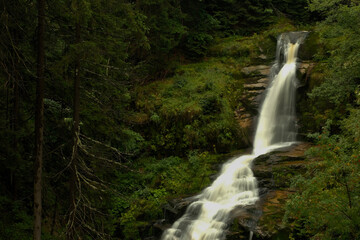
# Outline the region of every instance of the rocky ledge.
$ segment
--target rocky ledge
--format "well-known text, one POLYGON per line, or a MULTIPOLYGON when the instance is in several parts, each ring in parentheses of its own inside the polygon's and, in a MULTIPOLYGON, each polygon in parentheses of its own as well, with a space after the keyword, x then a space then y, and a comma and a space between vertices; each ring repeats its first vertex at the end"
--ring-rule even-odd
POLYGON ((261 100, 262 94, 268 85, 270 70, 271 69, 270 65, 255 65, 253 66, 244 67, 241 72, 244 76, 244 83, 243 87, 244 89, 243 93, 241 97, 241 104, 239 108, 235 110, 235 115, 238 122, 241 128, 243 134, 243 138, 246 143, 251 147, 251 134, 253 131, 253 125, 254 116, 257 116, 259 107, 261 100))
POLYGON ((292 191, 290 187, 291 178, 300 173, 304 172, 309 161, 305 159, 304 152, 311 147, 311 143, 299 143, 288 148, 262 155, 256 158, 253 163, 253 170, 254 174, 258 180, 259 187, 260 199, 257 204, 237 216, 230 231, 228 239, 241 239, 241 237, 248 235, 249 230, 253 231, 257 239, 272 239, 287 227, 282 224, 282 220, 284 215, 284 206, 292 191))

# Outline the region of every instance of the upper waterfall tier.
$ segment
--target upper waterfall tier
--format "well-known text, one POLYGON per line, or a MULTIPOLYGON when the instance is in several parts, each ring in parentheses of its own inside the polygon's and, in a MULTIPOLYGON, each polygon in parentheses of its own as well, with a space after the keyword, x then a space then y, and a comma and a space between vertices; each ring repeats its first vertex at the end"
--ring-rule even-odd
POLYGON ((295 142, 297 131, 295 102, 296 90, 298 83, 296 77, 296 71, 297 55, 299 47, 307 35, 307 32, 293 32, 291 33, 285 33, 279 36, 277 48, 277 58, 275 63, 272 68, 271 72, 272 80, 266 92, 266 97, 261 107, 259 118, 254 140, 254 148, 253 152, 256 154, 261 154, 267 152, 269 147, 274 145, 281 144, 288 142, 295 142), (296 41, 294 41, 294 36, 298 37, 296 41))

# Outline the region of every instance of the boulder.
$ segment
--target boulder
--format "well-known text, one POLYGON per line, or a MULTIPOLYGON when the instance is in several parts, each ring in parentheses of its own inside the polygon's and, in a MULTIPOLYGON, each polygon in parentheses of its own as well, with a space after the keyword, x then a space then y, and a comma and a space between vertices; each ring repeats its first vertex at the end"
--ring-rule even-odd
POLYGON ((270 73, 270 69, 271 67, 267 65, 257 65, 253 66, 250 66, 242 68, 241 72, 247 75, 253 74, 251 75, 257 75, 268 76, 270 73))

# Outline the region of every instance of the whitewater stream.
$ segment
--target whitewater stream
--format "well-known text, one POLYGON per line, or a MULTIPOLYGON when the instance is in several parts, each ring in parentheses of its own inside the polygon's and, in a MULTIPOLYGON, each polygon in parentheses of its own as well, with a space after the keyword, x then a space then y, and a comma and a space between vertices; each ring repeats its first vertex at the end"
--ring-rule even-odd
MULTIPOLYGON (((162 236, 162 240, 218 240, 225 239, 229 221, 231 220, 231 214, 235 209, 255 204, 259 197, 257 185, 257 181, 251 169, 251 163, 258 156, 280 148, 292 145, 296 140, 296 135, 297 131, 296 124, 295 97, 297 85, 296 73, 297 65, 297 53, 300 45, 306 37, 307 32, 294 32, 281 34, 278 38, 277 46, 276 61, 272 67, 270 77, 271 82, 265 93, 266 95, 264 101, 261 106, 254 141, 252 154, 243 156, 230 160, 222 166, 221 172, 215 181, 200 194, 194 198, 197 200, 190 204, 187 209, 185 214, 174 223, 171 228, 167 229, 162 236)), ((252 239, 252 231, 249 238, 252 239)))

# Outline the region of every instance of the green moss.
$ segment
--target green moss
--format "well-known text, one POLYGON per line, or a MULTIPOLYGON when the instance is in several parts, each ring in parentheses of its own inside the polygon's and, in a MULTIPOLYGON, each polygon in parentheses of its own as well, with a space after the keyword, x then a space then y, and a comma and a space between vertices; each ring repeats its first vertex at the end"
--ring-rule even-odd
POLYGON ((302 60, 312 60, 318 55, 321 50, 321 47, 319 35, 317 32, 310 32, 305 40, 305 42, 300 46, 299 53, 299 58, 302 60))
POLYGON ((223 39, 217 39, 216 44, 213 45, 209 50, 209 55, 211 56, 215 56, 219 57, 223 56, 246 59, 247 58, 252 57, 257 54, 258 49, 256 48, 256 44, 253 40, 252 42, 253 37, 232 36, 232 37, 227 38, 223 39))
POLYGON ((290 187, 291 180, 293 177, 298 171, 298 169, 294 169, 290 167, 287 167, 281 166, 279 167, 273 168, 273 179, 276 186, 281 189, 282 188, 286 188, 290 187))
POLYGON ((308 87, 309 91, 310 91, 316 87, 321 85, 324 81, 326 76, 326 64, 321 63, 317 63, 311 71, 309 79, 308 87))

